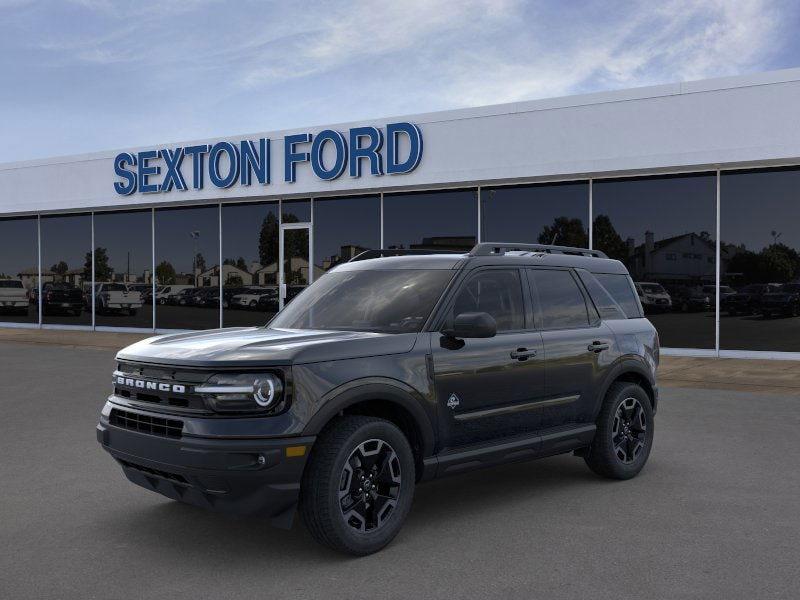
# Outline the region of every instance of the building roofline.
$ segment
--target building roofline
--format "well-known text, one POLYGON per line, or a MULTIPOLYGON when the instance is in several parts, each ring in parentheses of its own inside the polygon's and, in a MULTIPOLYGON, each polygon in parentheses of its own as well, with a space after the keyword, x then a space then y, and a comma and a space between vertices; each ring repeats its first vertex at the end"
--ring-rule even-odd
POLYGON ((781 84, 800 81, 800 67, 787 69, 656 85, 516 102, 387 117, 375 117, 340 123, 316 125, 279 130, 229 135, 200 139, 169 142, 155 142, 151 145, 103 150, 97 152, 0 163, 0 171, 31 167, 111 159, 122 151, 130 152, 157 147, 171 147, 205 143, 223 139, 228 140, 251 139, 267 137, 273 140, 282 140, 284 136, 308 131, 315 132, 326 128, 345 129, 371 122, 411 121, 418 124, 426 124, 514 114, 527 113, 632 101, 691 94, 719 92, 734 89, 781 84))

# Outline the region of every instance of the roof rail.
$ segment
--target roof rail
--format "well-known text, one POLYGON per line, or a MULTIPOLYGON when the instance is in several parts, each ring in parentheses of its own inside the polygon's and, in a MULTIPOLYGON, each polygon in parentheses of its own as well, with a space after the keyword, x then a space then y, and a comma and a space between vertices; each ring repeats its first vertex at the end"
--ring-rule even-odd
POLYGON ((410 249, 371 249, 360 253, 349 260, 348 262, 352 262, 377 258, 384 257, 419 255, 450 254, 464 254, 464 251, 448 250, 410 249))
POLYGON ((597 250, 592 250, 584 248, 552 245, 540 244, 498 243, 480 243, 475 245, 469 253, 470 256, 504 255, 508 251, 518 251, 536 253, 544 253, 572 255, 599 258, 608 258, 604 252, 597 250))

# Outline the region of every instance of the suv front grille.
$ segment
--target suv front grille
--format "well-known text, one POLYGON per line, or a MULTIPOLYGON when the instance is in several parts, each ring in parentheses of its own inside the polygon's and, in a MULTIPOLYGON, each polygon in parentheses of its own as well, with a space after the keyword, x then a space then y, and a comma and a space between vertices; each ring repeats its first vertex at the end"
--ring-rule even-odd
POLYGON ((183 421, 175 419, 170 419, 152 416, 119 409, 113 408, 110 414, 109 421, 112 425, 130 430, 157 436, 177 439, 182 437, 183 425, 183 421))
POLYGON ((204 383, 211 373, 129 363, 120 363, 113 377, 114 395, 129 400, 153 405, 155 410, 167 412, 174 408, 181 412, 211 413, 201 395, 193 392, 194 386, 204 383))

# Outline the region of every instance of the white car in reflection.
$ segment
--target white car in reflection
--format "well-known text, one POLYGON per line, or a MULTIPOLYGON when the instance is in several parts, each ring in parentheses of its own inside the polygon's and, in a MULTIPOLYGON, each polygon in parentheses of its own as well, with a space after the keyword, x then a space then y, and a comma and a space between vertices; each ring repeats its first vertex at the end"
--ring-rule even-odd
POLYGON ((28 310, 29 300, 28 293, 21 280, 17 279, 0 279, 0 312, 5 312, 27 314, 28 310))
POLYGON ((256 309, 259 301, 262 297, 277 297, 277 289, 264 287, 253 287, 242 293, 236 295, 231 299, 230 306, 232 308, 241 308, 256 309))
POLYGON ((672 307, 672 300, 669 294, 661 284, 652 282, 636 282, 635 287, 645 313, 664 312, 670 311, 672 307))

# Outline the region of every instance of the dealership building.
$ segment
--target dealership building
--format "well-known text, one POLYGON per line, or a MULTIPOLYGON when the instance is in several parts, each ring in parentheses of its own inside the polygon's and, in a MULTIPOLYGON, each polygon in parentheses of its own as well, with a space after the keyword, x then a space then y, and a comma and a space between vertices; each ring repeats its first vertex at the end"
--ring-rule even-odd
POLYGON ((540 243, 594 248, 627 264, 647 314, 658 329, 666 354, 800 359, 800 273, 800 68, 768 73, 298 129, 119 150, 0 165, 0 327, 165 331, 263 324, 295 294, 337 264, 371 248, 466 251, 479 242, 540 243), (773 317, 763 315, 767 301, 779 309, 773 317))

